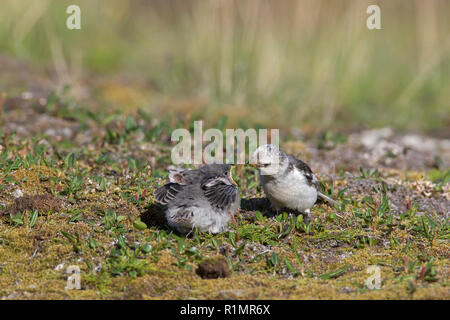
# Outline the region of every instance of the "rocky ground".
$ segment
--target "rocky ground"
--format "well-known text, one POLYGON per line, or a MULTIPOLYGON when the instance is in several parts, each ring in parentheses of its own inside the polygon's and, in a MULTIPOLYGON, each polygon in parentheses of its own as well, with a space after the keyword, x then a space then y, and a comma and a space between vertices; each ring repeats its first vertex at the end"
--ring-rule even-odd
POLYGON ((189 127, 191 120, 186 116, 159 117, 143 111, 123 112, 102 109, 85 99, 82 105, 65 92, 53 93, 50 80, 24 81, 19 72, 10 71, 11 79, 0 78, 6 92, 1 99, 0 176, 0 299, 124 298, 129 299, 400 299, 449 299, 448 278, 449 272, 450 140, 414 134, 399 134, 389 128, 336 134, 329 132, 314 136, 295 129, 282 131, 282 149, 307 161, 322 182, 324 191, 340 203, 336 209, 320 202, 312 209, 312 220, 306 225, 301 217, 271 211, 258 183, 256 170, 243 167, 234 172, 242 197, 241 209, 229 231, 217 236, 194 234, 188 238, 172 233, 153 205, 152 192, 165 181, 170 163, 170 132, 177 127, 189 127), (80 269, 81 290, 66 290, 69 265, 80 269), (380 289, 370 290, 368 266, 379 266, 381 279, 380 289))

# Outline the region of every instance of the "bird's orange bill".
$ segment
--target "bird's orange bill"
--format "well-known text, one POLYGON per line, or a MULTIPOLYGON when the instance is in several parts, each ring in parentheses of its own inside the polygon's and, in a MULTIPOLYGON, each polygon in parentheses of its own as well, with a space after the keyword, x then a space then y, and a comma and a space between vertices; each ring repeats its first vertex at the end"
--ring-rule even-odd
POLYGON ((232 171, 235 166, 231 166, 230 171, 230 178, 233 183, 237 186, 239 185, 234 181, 234 180, 232 176, 232 171))

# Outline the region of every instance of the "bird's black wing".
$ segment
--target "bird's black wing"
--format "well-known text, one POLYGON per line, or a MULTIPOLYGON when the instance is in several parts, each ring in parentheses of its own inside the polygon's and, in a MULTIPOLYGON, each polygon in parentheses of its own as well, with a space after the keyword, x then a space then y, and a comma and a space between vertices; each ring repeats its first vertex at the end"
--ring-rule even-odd
POLYGON ((289 160, 289 164, 291 167, 291 169, 294 169, 294 167, 302 172, 310 185, 314 185, 318 190, 320 188, 319 183, 317 179, 313 173, 310 167, 304 162, 299 159, 298 159, 291 155, 288 155, 289 160))
POLYGON ((182 190, 183 186, 177 183, 168 183, 157 189, 154 193, 154 195, 156 202, 162 205, 166 205, 176 197, 178 193, 182 190))
POLYGON ((211 205, 220 208, 228 208, 235 202, 238 195, 238 190, 236 186, 232 184, 227 183, 224 178, 220 177, 215 177, 208 179, 202 183, 201 187, 204 191, 205 198, 207 198, 211 205))
POLYGON ((193 183, 196 177, 195 170, 191 170, 179 168, 175 169, 170 169, 168 179, 169 180, 166 184, 159 188, 154 192, 154 195, 156 202, 162 205, 166 205, 173 200, 182 189, 187 186, 193 183))

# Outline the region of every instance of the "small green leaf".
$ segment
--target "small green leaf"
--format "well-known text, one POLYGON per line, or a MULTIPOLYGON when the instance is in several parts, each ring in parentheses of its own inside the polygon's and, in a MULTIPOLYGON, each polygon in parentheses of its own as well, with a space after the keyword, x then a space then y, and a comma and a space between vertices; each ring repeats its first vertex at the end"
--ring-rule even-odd
POLYGON ((72 242, 75 242, 76 241, 76 237, 72 235, 71 234, 64 231, 60 231, 63 236, 64 236, 72 242))
POLYGON ((229 240, 232 245, 232 246, 236 248, 235 238, 235 234, 231 232, 229 234, 229 240))
POLYGON ((89 237, 88 242, 90 248, 94 249, 97 245, 96 241, 91 238, 93 237, 89 237))
POLYGON ((136 130, 138 127, 138 126, 135 121, 134 117, 130 116, 127 118, 126 127, 126 131, 129 132, 136 130))
POLYGON ((139 219, 138 219, 134 221, 133 225, 136 229, 141 230, 145 230, 147 227, 147 225, 139 219))
POLYGON ((255 214, 255 216, 258 221, 263 221, 264 219, 264 218, 261 212, 260 211, 256 211, 255 214))
POLYGON ((12 218, 11 220, 15 223, 19 225, 23 225, 23 220, 20 218, 12 218))
POLYGON ((334 271, 324 274, 318 277, 321 278, 319 279, 326 280, 339 277, 340 276, 347 272, 350 267, 350 265, 347 265, 343 267, 334 271))
POLYGON ((118 243, 122 248, 126 248, 127 246, 127 245, 123 236, 121 235, 119 235, 118 239, 118 243))
POLYGON ((237 256, 239 256, 239 255, 243 250, 244 249, 246 244, 248 243, 246 242, 245 242, 238 248, 237 248, 234 254, 237 256))
POLYGON ((32 216, 30 218, 29 224, 30 228, 33 228, 37 221, 38 215, 38 211, 36 210, 34 210, 32 216))
POLYGON ((219 247, 219 245, 216 239, 211 239, 211 242, 216 249, 220 248, 219 247))
POLYGON ((280 261, 279 258, 279 257, 274 251, 271 256, 270 260, 272 263, 274 267, 278 265, 280 261))
POLYGON ((129 272, 129 276, 132 278, 138 277, 137 276, 137 272, 134 270, 133 270, 129 272))
POLYGON ((299 272, 286 258, 284 258, 284 262, 287 268, 292 272, 296 274, 300 273, 299 272))
POLYGON ((70 168, 74 167, 76 160, 75 154, 71 152, 65 157, 64 163, 65 161, 66 167, 70 168))

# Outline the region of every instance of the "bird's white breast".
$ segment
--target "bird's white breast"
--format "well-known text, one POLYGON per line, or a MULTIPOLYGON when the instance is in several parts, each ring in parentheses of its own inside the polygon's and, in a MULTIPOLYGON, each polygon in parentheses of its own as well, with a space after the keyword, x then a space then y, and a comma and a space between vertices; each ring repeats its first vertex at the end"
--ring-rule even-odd
POLYGON ((261 183, 265 193, 274 206, 278 208, 284 207, 302 211, 309 209, 313 206, 317 199, 317 191, 315 187, 309 185, 304 175, 299 170, 294 170, 279 177, 271 178, 261 174, 261 183))

